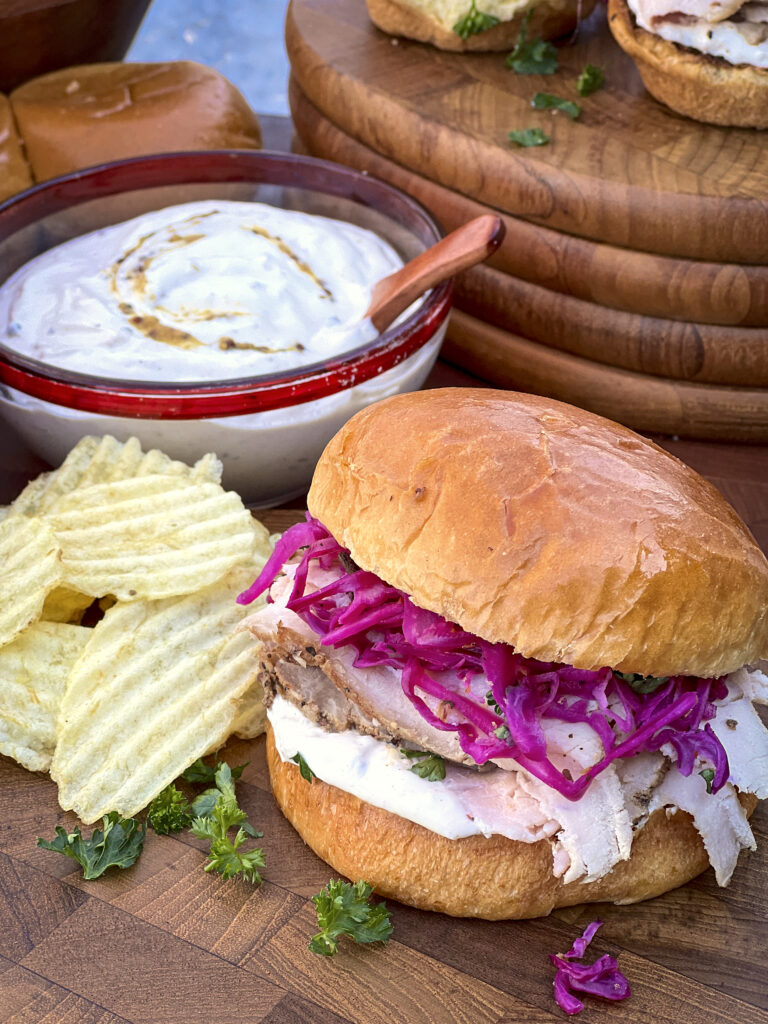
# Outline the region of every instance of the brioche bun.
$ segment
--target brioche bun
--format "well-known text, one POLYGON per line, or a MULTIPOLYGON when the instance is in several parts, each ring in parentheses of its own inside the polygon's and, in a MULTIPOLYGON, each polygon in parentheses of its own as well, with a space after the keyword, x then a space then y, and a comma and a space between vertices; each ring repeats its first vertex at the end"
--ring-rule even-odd
POLYGON ((768 70, 746 65, 733 65, 722 59, 711 57, 677 45, 638 26, 625 0, 609 0, 608 16, 610 29, 617 42, 636 63, 645 87, 652 96, 678 113, 708 123, 737 127, 768 128, 768 70))
POLYGON ((5 95, 0 94, 0 202, 14 194, 30 187, 33 183, 30 171, 23 154, 21 141, 16 131, 9 100, 5 95))
POLYGON ((152 153, 232 148, 258 148, 262 142, 257 117, 239 91, 217 71, 192 62, 181 61, 165 63, 106 63, 67 68, 34 79, 11 92, 10 100, 35 181, 41 181, 95 164, 152 153))
POLYGON ((523 656, 589 669, 610 668, 652 676, 687 675, 715 678, 768 655, 768 562, 744 524, 713 486, 651 441, 597 415, 546 398, 503 391, 464 388, 426 391, 389 398, 356 414, 328 444, 317 466, 307 501, 310 510, 349 552, 356 563, 412 596, 415 603, 490 641, 512 644, 523 656))
MULTIPOLYGON (((374 806, 315 777, 310 785, 302 778, 298 766, 279 757, 268 722, 266 752, 272 790, 281 811, 315 853, 345 877, 366 880, 379 894, 419 908, 462 917, 478 917, 491 920, 529 918, 548 914, 553 908, 589 902, 629 903, 651 898, 689 881, 708 867, 708 856, 689 814, 678 811, 668 817, 664 810, 656 811, 634 836, 630 860, 621 862, 607 875, 589 884, 577 880, 566 884, 552 875, 552 851, 547 839, 528 844, 500 836, 447 839, 397 815, 374 806)), ((739 796, 749 814, 757 802, 752 795, 739 796)))
MULTIPOLYGON (((376 26, 387 33, 429 43, 441 49, 451 51, 500 51, 511 50, 518 40, 522 23, 527 11, 525 7, 510 20, 502 22, 490 29, 463 39, 449 27, 445 27, 418 4, 402 0, 366 0, 369 16, 376 26)), ((579 16, 579 0, 555 0, 551 3, 542 0, 533 7, 527 29, 527 39, 555 39, 570 33, 577 27, 579 16)), ((580 11, 581 17, 586 18, 592 11, 596 0, 583 0, 580 11)), ((478 8, 484 9, 481 1, 478 8)))

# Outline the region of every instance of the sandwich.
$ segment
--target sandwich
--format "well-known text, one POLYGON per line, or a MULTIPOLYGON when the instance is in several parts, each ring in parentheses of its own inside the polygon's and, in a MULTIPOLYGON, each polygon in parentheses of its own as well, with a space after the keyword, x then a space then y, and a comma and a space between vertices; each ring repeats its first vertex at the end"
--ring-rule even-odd
POLYGON ((703 122, 738 127, 768 128, 768 6, 760 0, 609 0, 609 24, 616 41, 635 61, 645 86, 655 98, 677 112, 703 122))
POLYGON ((768 796, 768 735, 753 706, 768 695, 768 562, 745 526, 712 485, 655 444, 601 417, 545 398, 484 389, 444 389, 391 397, 356 414, 329 443, 317 466, 308 498, 308 518, 285 532, 260 576, 238 600, 247 603, 268 590, 268 604, 242 623, 256 637, 268 707, 267 754, 273 792, 282 811, 308 844, 339 873, 368 881, 379 893, 424 909, 491 919, 535 917, 560 906, 593 901, 633 902, 663 893, 713 865, 719 884, 728 884, 740 851, 755 845, 748 819, 758 797, 768 796))
POLYGON ((582 18, 587 17, 594 7, 594 0, 536 0, 532 3, 525 0, 366 0, 369 16, 376 26, 389 34, 415 39, 449 51, 498 51, 511 50, 521 37, 521 29, 529 40, 550 40, 572 33, 582 18))

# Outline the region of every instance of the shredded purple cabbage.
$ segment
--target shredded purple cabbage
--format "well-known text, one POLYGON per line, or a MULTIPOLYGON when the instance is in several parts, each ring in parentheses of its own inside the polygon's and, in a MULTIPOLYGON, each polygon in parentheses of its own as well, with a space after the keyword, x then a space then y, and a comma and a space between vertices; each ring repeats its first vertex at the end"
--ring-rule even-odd
POLYGON ((356 651, 355 667, 390 666, 400 671, 403 691, 425 720, 436 729, 457 733, 461 748, 480 765, 491 759, 509 758, 572 801, 581 797, 592 780, 617 759, 671 745, 676 753, 679 772, 691 776, 697 757, 713 767, 712 793, 724 786, 730 774, 726 752, 708 723, 717 713, 714 703, 728 694, 724 680, 677 676, 661 681, 651 693, 637 693, 621 675, 608 668, 591 671, 523 657, 507 644, 492 644, 437 615, 414 605, 408 596, 369 572, 359 569, 325 527, 307 514, 307 520, 286 530, 255 583, 237 599, 246 605, 268 590, 286 563, 301 550, 287 607, 301 617, 328 647, 349 645, 356 651), (548 757, 542 721, 549 720, 587 724, 601 741, 605 756, 576 780, 559 770, 548 757), (335 575, 330 583, 306 593, 308 572, 312 562, 335 575))
POLYGON ((571 949, 565 954, 549 954, 550 961, 557 969, 553 985, 555 1000, 566 1014, 575 1015, 583 1009, 584 1003, 572 993, 578 992, 612 1001, 621 1001, 631 994, 629 982, 619 969, 616 958, 605 954, 591 965, 574 963, 573 959, 582 959, 597 930, 602 926, 602 921, 596 919, 585 930, 582 936, 575 940, 571 949))

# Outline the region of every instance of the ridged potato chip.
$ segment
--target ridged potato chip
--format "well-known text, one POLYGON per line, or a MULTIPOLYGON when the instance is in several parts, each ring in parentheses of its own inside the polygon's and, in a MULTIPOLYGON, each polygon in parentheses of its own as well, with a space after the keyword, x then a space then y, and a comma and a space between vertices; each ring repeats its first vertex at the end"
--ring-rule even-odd
POLYGON ((52 622, 40 622, 29 627, 12 642, 0 649, 0 753, 13 758, 31 771, 44 771, 49 768, 56 741, 56 723, 69 672, 91 635, 91 630, 78 626, 52 622))
POLYGON ((195 592, 253 556, 255 537, 252 518, 237 495, 211 483, 194 483, 181 477, 150 475, 81 488, 58 499, 55 513, 48 518, 61 547, 65 581, 69 586, 96 597, 111 593, 121 600, 156 599, 195 592))
POLYGON ((197 482, 221 483, 222 464, 214 454, 205 455, 192 467, 171 458, 157 449, 144 453, 138 440, 134 437, 123 443, 108 435, 103 437, 86 436, 78 442, 58 469, 40 476, 28 484, 10 507, 12 514, 29 516, 49 513, 54 510, 60 498, 74 491, 97 484, 150 475, 174 476, 197 482))
POLYGON ((93 603, 93 597, 82 593, 65 586, 59 586, 49 593, 45 601, 41 616, 41 621, 75 624, 79 624, 85 611, 93 603))
POLYGON ((71 672, 60 715, 58 741, 50 772, 59 787, 59 802, 64 809, 72 809, 88 824, 112 810, 132 817, 196 759, 221 746, 230 734, 242 700, 254 684, 259 665, 253 654, 253 640, 245 633, 232 632, 247 611, 235 603, 235 597, 253 579, 254 565, 233 570, 223 580, 187 596, 144 602, 119 603, 106 612, 71 672))
POLYGON ((8 643, 24 629, 39 619, 47 596, 63 581, 63 570, 60 547, 49 523, 35 519, 20 519, 10 516, 0 521, 0 596, 0 647, 8 643))
MULTIPOLYGON (((249 739, 257 737, 265 731, 266 717, 266 711, 264 703, 264 689, 261 683, 257 680, 244 695, 238 709, 238 713, 232 724, 231 730, 232 734, 240 738, 249 739)), ((251 645, 251 657, 258 662, 258 653, 257 646, 251 645)))

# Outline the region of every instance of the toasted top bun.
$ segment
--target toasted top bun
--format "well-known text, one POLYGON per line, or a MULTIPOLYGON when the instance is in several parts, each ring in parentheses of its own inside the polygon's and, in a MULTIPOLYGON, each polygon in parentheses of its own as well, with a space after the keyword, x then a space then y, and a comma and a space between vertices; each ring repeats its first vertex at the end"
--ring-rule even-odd
POLYGON ((635 61, 645 86, 653 97, 679 113, 703 122, 739 127, 768 128, 768 70, 747 65, 733 65, 722 59, 710 57, 679 46, 638 26, 625 0, 609 0, 609 26, 616 41, 635 61))
POLYGON ((5 95, 0 94, 0 202, 18 192, 30 187, 33 183, 29 168, 24 157, 20 140, 15 127, 9 101, 5 95))
POLYGON ((525 656, 592 669, 603 667, 655 676, 682 674, 709 677, 726 673, 768 654, 768 562, 743 523, 714 487, 666 451, 626 428, 588 412, 542 397, 482 389, 441 389, 393 397, 357 413, 328 444, 318 464, 308 497, 309 509, 351 553, 357 564, 411 595, 415 603, 492 642, 508 642, 525 656))
MULTIPOLYGON (((418 40, 448 51, 500 51, 512 49, 518 40, 522 23, 530 5, 523 2, 513 16, 505 20, 499 7, 515 5, 478 2, 478 10, 501 17, 499 24, 485 31, 463 39, 453 31, 452 25, 471 7, 467 0, 460 13, 439 19, 440 8, 454 6, 439 0, 366 0, 370 18, 377 27, 388 33, 418 40)), ((579 21, 579 0, 541 0, 533 7, 527 29, 527 39, 554 39, 572 32, 579 21)), ((595 0, 583 0, 580 13, 583 19, 593 10, 595 0)))
POLYGON ((98 163, 153 153, 223 148, 259 148, 261 140, 257 118, 240 92, 218 72, 195 63, 183 61, 168 63, 103 63, 63 69, 31 80, 10 93, 11 104, 35 179, 39 181, 98 163))

